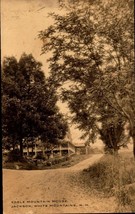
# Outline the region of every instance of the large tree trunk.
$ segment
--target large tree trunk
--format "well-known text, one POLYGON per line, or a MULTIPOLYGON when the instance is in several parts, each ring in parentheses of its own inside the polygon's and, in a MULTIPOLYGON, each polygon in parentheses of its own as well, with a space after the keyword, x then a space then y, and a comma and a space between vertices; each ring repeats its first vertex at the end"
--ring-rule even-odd
POLYGON ((118 147, 114 147, 114 155, 116 155, 117 157, 118 153, 118 147))
POLYGON ((118 151, 119 149, 117 145, 118 145, 118 141, 117 143, 115 139, 115 142, 113 144, 114 155, 118 155, 118 151))

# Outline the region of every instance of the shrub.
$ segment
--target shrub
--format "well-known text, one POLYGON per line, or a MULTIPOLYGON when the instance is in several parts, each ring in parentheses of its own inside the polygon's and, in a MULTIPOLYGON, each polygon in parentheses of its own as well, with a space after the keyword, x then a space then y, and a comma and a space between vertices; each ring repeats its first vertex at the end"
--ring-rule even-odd
POLYGON ((94 164, 87 169, 84 170, 82 174, 81 178, 87 187, 90 188, 90 191, 95 190, 105 193, 104 196, 108 196, 107 197, 111 195, 115 196, 116 201, 117 205, 117 211, 126 210, 135 210, 135 199, 134 201, 135 195, 135 163, 133 157, 132 158, 130 154, 127 154, 124 158, 123 154, 117 156, 106 154, 101 160, 100 158, 100 162, 94 164))
POLYGON ((22 165, 20 169, 30 170, 34 170, 38 168, 34 165, 29 163, 27 163, 23 165, 23 167, 22 165))
POLYGON ((35 157, 37 159, 44 160, 48 159, 42 154, 37 154, 35 157))
POLYGON ((51 161, 47 161, 46 164, 47 166, 51 166, 52 165, 51 161))
POLYGON ((7 159, 7 162, 17 162, 18 161, 23 162, 26 160, 24 158, 20 156, 20 151, 17 149, 13 150, 8 153, 7 159))
POLYGON ((113 157, 109 155, 107 155, 107 161, 106 158, 101 159, 101 161, 92 165, 89 169, 88 168, 86 173, 87 173, 89 177, 89 181, 92 181, 92 183, 96 189, 102 190, 107 191, 105 190, 110 190, 110 188, 113 188, 118 175, 118 169, 117 165, 115 166, 114 167, 113 157))
POLYGON ((124 159, 124 160, 120 157, 122 156, 115 156, 106 154, 100 161, 100 162, 94 164, 88 169, 84 171, 84 175, 88 176, 88 180, 93 184, 95 188, 99 190, 106 191, 110 192, 110 188, 113 191, 120 186, 129 184, 135 182, 135 178, 134 161, 132 158, 124 159))
POLYGON ((71 160, 71 157, 68 157, 67 155, 66 160, 67 161, 71 160))

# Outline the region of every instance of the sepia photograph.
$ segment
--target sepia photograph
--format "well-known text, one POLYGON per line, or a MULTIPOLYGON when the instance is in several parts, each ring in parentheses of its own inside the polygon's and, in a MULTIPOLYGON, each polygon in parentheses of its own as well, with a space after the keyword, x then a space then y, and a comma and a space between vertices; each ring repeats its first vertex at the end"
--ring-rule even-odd
POLYGON ((134 59, 134 0, 1 0, 1 76, 2 120, 2 188, 3 214, 21 214, 104 213, 135 213, 135 82, 134 59))

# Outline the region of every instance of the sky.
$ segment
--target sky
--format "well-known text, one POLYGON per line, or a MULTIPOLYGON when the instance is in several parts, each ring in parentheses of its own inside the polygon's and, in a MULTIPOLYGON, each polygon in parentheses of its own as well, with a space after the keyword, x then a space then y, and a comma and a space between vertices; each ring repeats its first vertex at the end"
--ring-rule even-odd
POLYGON ((2 57, 5 56, 9 56, 14 55, 18 60, 21 55, 24 52, 29 53, 27 54, 32 53, 35 58, 43 63, 44 68, 47 74, 48 70, 46 64, 46 59, 44 55, 41 56, 41 48, 42 44, 40 40, 38 38, 38 31, 43 30, 49 26, 52 22, 51 18, 48 18, 48 12, 53 12, 58 10, 57 3, 56 5, 57 0, 1 0, 1 5, 2 35, 2 57))
MULTIPOLYGON (((45 75, 48 76, 49 69, 47 61, 47 55, 41 55, 41 51, 42 43, 38 37, 38 32, 47 28, 51 24, 53 24, 53 20, 47 14, 51 12, 61 13, 63 12, 59 10, 57 0, 1 0, 1 41, 2 51, 1 53, 2 61, 4 56, 15 56, 18 60, 23 53, 30 54, 31 52, 35 59, 43 63, 43 70, 45 71, 45 75)), ((71 131, 73 143, 83 143, 79 140, 80 132, 73 127, 75 126, 71 127, 71 131)), ((60 108, 63 113, 67 113, 68 111, 64 104, 59 104, 60 108)))

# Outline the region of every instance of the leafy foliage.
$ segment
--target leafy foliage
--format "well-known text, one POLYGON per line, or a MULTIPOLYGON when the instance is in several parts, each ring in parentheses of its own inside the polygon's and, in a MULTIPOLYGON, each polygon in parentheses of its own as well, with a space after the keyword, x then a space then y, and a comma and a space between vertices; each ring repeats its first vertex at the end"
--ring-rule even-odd
POLYGON ((42 55, 49 51, 53 55, 49 59, 51 74, 50 81, 58 87, 61 92, 62 100, 67 101, 70 109, 73 114, 72 121, 79 124, 78 128, 85 131, 84 137, 94 138, 97 132, 98 133, 103 136, 100 132, 105 133, 109 131, 113 138, 114 133, 110 131, 110 125, 114 128, 112 129, 118 133, 115 136, 115 143, 121 139, 119 135, 123 134, 123 127, 126 121, 128 121, 130 125, 130 135, 132 136, 134 144, 134 155, 135 153, 135 120, 134 122, 135 114, 135 96, 134 85, 135 79, 133 71, 133 54, 134 50, 133 39, 134 31, 133 24, 133 0, 120 1, 112 0, 106 1, 102 0, 88 0, 84 1, 80 0, 59 0, 62 9, 66 10, 65 15, 50 14, 54 20, 54 24, 47 29, 40 32, 39 37, 43 42, 42 51, 42 55), (65 83, 69 83, 67 87, 63 87, 65 83), (121 131, 119 133, 119 127, 121 131))
POLYGON ((43 71, 41 69, 42 64, 36 61, 31 54, 29 55, 23 54, 18 62, 15 57, 11 57, 5 58, 3 62, 2 81, 2 118, 3 138, 3 142, 5 147, 11 147, 11 145, 14 149, 16 145, 20 144, 20 151, 22 156, 22 151, 23 145, 25 141, 32 141, 41 138, 45 142, 50 142, 52 143, 57 142, 58 139, 64 138, 67 130, 67 125, 62 115, 59 111, 58 107, 56 106, 57 98, 54 87, 51 87, 44 75, 43 71))

